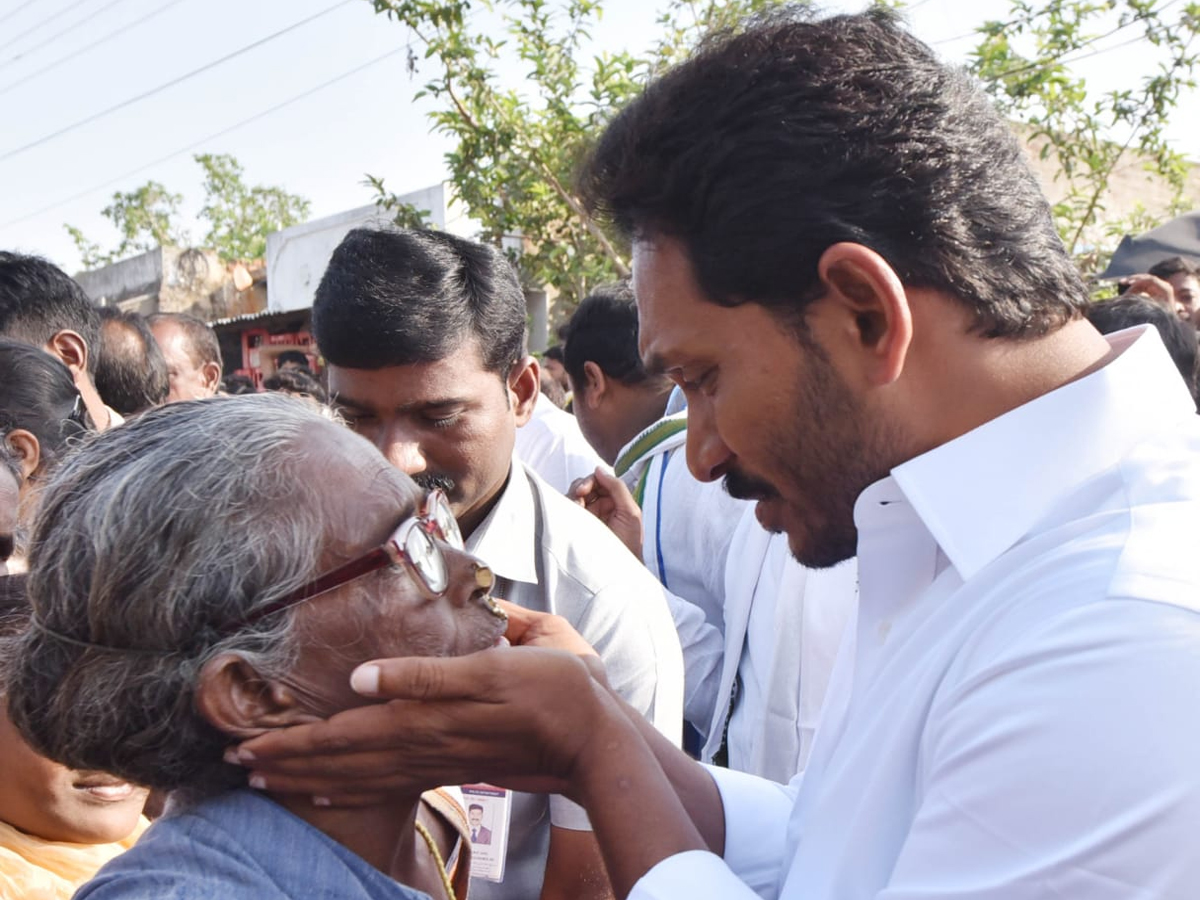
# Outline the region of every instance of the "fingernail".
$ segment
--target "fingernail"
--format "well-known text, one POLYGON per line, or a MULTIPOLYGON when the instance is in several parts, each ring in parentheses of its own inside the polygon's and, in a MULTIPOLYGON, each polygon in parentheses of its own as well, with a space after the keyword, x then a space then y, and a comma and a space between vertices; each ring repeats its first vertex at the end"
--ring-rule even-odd
POLYGON ((331 801, 328 797, 318 796, 313 796, 313 805, 321 807, 327 807, 331 806, 331 801))
POLYGON ((262 790, 266 788, 266 783, 265 778, 260 775, 251 775, 248 781, 249 787, 258 790, 262 790))
POLYGON ((237 757, 240 763, 245 763, 255 761, 256 757, 252 751, 244 747, 235 748, 237 757))
POLYGON ((380 668, 376 665, 368 664, 359 667, 352 673, 350 683, 353 690, 364 696, 375 696, 379 693, 380 677, 380 668))
POLYGON ((242 764, 242 760, 238 752, 237 748, 231 747, 224 750, 223 759, 227 764, 240 766, 242 764))

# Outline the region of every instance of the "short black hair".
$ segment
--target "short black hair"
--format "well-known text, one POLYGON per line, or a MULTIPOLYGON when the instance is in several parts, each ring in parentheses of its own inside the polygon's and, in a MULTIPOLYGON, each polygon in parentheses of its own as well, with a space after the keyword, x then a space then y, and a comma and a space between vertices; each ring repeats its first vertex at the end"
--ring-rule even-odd
POLYGON ((1200 409, 1200 357, 1195 329, 1162 304, 1144 296, 1133 294, 1111 300, 1092 303, 1086 309, 1086 317, 1104 335, 1142 324, 1151 324, 1157 329, 1166 348, 1184 380, 1190 393, 1200 409))
POLYGON ((51 341, 55 334, 65 330, 77 332, 88 347, 88 372, 94 374, 98 353, 100 319, 98 310, 81 287, 62 270, 41 257, 0 251, 0 336, 16 340, 41 348, 51 341))
POLYGON ((177 312, 173 313, 155 313, 146 318, 151 327, 160 322, 175 324, 184 334, 188 343, 188 354, 192 362, 197 368, 207 363, 214 363, 223 370, 223 361, 218 338, 210 325, 202 319, 192 314, 177 312))
POLYGON ((972 331, 990 337, 1041 335, 1081 316, 1088 293, 1055 228, 1051 212, 1012 129, 977 86, 901 28, 895 15, 882 9, 818 20, 793 6, 755 20, 741 33, 708 40, 691 59, 666 72, 617 115, 600 139, 580 182, 589 209, 610 218, 632 238, 672 237, 684 246, 703 294, 717 304, 760 303, 787 321, 802 321, 805 307, 822 294, 816 266, 823 252, 838 241, 861 244, 882 255, 904 284, 946 291, 973 312, 972 331))
POLYGON ((37 438, 44 462, 54 464, 67 449, 69 442, 95 429, 69 370, 59 359, 44 351, 19 341, 0 339, 0 434, 6 435, 15 428, 29 431, 37 438))
POLYGON ((165 359, 144 317, 133 311, 126 312, 114 307, 102 307, 99 311, 101 322, 97 364, 94 379, 96 389, 104 403, 124 416, 134 415, 166 402, 170 387, 165 359))
POLYGON ((524 350, 525 298, 515 269, 500 250, 443 232, 362 228, 351 231, 336 249, 316 291, 312 313, 313 332, 323 357, 332 364, 348 368, 371 369, 441 360, 455 351, 469 335, 476 337, 480 345, 484 368, 505 378, 524 350))
POLYGON ((277 355, 274 360, 276 367, 282 366, 286 363, 294 363, 301 366, 306 370, 310 370, 310 364, 308 358, 302 351, 290 349, 282 352, 277 355))
POLYGON ((1180 274, 1196 276, 1200 276, 1200 265, 1180 256, 1175 256, 1161 260, 1149 269, 1148 274, 1165 280, 1180 274))
MULTIPOLYGON (((547 348, 542 355, 544 359, 554 360, 565 365, 565 356, 563 346, 556 344, 547 348)), ((569 322, 563 327, 564 334, 569 333, 569 322)))
POLYGON ((640 357, 638 343, 638 314, 633 294, 627 283, 622 282, 598 288, 583 299, 570 319, 564 349, 564 365, 575 386, 585 384, 584 364, 589 361, 595 363, 608 377, 628 386, 635 386, 646 382, 649 377, 640 357))
POLYGON ((273 391, 302 396, 307 396, 322 404, 327 401, 327 395, 323 386, 310 374, 305 371, 295 370, 280 370, 263 381, 262 386, 264 391, 273 391))

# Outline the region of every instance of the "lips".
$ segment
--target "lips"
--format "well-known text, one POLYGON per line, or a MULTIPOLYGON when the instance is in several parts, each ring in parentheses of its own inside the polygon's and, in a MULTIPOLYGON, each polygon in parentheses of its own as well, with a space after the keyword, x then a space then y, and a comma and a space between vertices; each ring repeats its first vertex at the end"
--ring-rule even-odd
POLYGON ((138 789, 134 785, 109 775, 97 773, 85 775, 73 783, 73 788, 91 797, 104 802, 118 802, 131 798, 138 789))

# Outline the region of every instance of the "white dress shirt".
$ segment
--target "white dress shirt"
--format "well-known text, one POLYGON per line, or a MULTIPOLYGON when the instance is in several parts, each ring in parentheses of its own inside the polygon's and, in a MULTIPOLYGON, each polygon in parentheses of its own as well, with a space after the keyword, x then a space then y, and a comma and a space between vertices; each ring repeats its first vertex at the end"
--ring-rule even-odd
MULTIPOLYGON (((514 458, 509 478, 498 502, 466 541, 466 548, 489 565, 497 578, 492 594, 530 609, 562 616, 593 646, 604 663, 611 687, 671 739, 679 743, 683 701, 683 662, 679 643, 661 586, 601 521, 554 490, 514 458)), ((513 797, 504 883, 496 884, 474 879, 470 896, 484 900, 512 900, 538 897, 543 882, 550 825, 573 830, 590 830, 586 812, 567 798, 517 792, 513 797)))
POLYGON ((1127 900, 1196 900, 1200 895, 1200 612, 1200 574, 1195 549, 1200 518, 1200 423, 1193 403, 1154 329, 1138 328, 1108 336, 1120 355, 1100 371, 1045 395, 901 466, 862 493, 854 510, 859 536, 859 614, 837 662, 808 768, 786 788, 736 772, 713 771, 726 811, 725 859, 696 851, 665 859, 638 882, 632 898, 785 898, 789 900, 1127 900))
POLYGON ((583 436, 575 416, 561 409, 539 392, 531 418, 516 431, 515 449, 517 457, 560 493, 565 494, 574 480, 593 474, 598 466, 609 471, 608 466, 583 436))
POLYGON ((713 718, 700 759, 709 763, 726 737, 728 767, 785 783, 805 767, 837 652, 856 607, 857 567, 855 559, 821 571, 806 568, 793 559, 785 534, 769 535, 759 523, 749 503, 730 545, 726 579, 725 650, 713 718), (737 698, 729 713, 736 682, 737 698))

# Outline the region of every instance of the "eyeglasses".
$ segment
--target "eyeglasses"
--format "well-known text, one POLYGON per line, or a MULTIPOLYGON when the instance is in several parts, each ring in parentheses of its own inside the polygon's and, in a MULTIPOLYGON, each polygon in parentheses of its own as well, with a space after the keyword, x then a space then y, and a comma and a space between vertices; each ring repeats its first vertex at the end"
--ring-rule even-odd
POLYGON ((262 618, 324 594, 372 572, 394 565, 407 564, 410 570, 415 572, 424 588, 434 596, 441 596, 449 586, 449 570, 445 555, 436 538, 458 551, 464 548, 463 538, 445 495, 441 490, 434 490, 427 496, 422 510, 400 524, 382 545, 311 580, 294 591, 243 619, 241 624, 249 624, 262 618))

